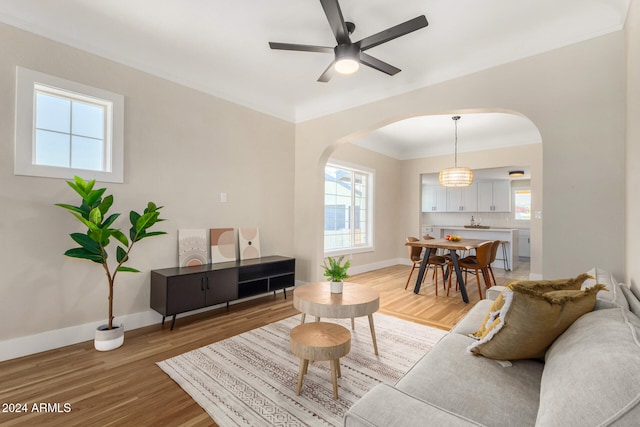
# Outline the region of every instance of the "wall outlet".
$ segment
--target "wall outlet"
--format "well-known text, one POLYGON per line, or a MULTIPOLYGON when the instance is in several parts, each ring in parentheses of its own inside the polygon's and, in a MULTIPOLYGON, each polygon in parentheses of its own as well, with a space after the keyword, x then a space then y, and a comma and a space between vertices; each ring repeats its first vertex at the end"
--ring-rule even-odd
POLYGON ((221 192, 220 195, 220 202, 223 203, 227 203, 228 201, 228 196, 226 192, 221 192))

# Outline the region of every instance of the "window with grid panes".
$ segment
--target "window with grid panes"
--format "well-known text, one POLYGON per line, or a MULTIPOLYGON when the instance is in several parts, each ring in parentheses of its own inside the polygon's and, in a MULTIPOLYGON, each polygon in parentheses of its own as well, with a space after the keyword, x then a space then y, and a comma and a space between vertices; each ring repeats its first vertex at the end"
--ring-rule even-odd
POLYGON ((325 168, 324 217, 324 247, 325 253, 345 253, 361 251, 369 249, 373 246, 372 223, 373 212, 372 205, 373 172, 343 165, 334 163, 328 163, 325 168))

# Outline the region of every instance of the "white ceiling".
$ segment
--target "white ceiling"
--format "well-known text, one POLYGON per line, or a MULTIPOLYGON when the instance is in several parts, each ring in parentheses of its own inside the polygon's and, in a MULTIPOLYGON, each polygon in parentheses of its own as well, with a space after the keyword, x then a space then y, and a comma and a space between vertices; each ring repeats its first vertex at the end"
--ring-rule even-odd
MULTIPOLYGON (((356 41, 424 13, 430 26, 371 49, 366 52, 403 70, 393 78, 364 66, 353 76, 335 76, 328 84, 315 81, 333 59, 328 54, 271 50, 268 41, 330 46, 336 45, 319 0, 237 0, 233 1, 185 0, 0 0, 0 21, 292 122, 299 122, 374 101, 622 29, 630 0, 457 0, 453 2, 430 0, 405 0, 398 2, 379 0, 340 0, 343 16, 357 25, 351 40, 356 41)), ((377 130, 356 144, 398 159, 407 159, 453 153, 453 123, 450 116, 429 116, 404 120, 377 130)), ((541 142, 534 124, 516 114, 463 114, 458 131, 458 151, 463 152, 541 142)))
MULTIPOLYGON (((351 39, 358 40, 422 14, 427 15, 428 27, 368 50, 370 54, 399 68, 403 71, 392 77, 365 67, 353 76, 337 76, 328 83, 317 83, 316 79, 333 59, 329 54, 269 50, 268 41, 334 46, 335 42, 319 0, 236 0, 232 1, 198 0, 0 0, 0 21, 44 36, 208 93, 293 122, 302 121, 398 94, 622 29, 630 0, 459 0, 453 1, 421 0, 340 0, 343 16, 358 26, 351 39)), ((460 123, 461 133, 466 123, 460 123)))
MULTIPOLYGON (((453 154, 455 149, 455 125, 452 115, 432 115, 412 118, 396 122, 376 130, 364 138, 355 142, 355 144, 400 160, 453 154)), ((457 124, 457 141, 458 153, 478 151, 523 145, 541 143, 541 136, 536 126, 528 119, 519 115, 502 113, 481 113, 477 114, 457 114, 460 118, 457 124)))

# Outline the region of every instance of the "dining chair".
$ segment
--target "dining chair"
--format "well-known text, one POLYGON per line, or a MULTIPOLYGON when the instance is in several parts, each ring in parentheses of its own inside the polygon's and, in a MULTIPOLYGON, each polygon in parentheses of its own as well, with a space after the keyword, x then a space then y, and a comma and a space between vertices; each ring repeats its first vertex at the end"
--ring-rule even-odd
POLYGON ((487 268, 490 274, 493 286, 497 285, 497 284, 492 268, 492 264, 496 261, 497 255, 498 250, 502 242, 501 240, 496 240, 492 242, 490 260, 487 268))
MULTIPOLYGON (((496 240, 497 241, 492 241, 492 245, 490 251, 490 259, 487 268, 490 275, 489 277, 491 285, 493 286, 497 285, 494 274, 492 268, 492 263, 494 263, 497 257, 497 253, 502 241, 496 240)), ((470 255, 470 257, 476 257, 475 253, 474 255, 470 255)))
MULTIPOLYGON (((480 299, 483 299, 482 291, 480 281, 480 271, 482 274, 486 288, 492 287, 491 286, 488 267, 491 257, 491 249, 494 241, 488 241, 483 243, 476 248, 476 255, 464 257, 458 260, 458 264, 461 270, 465 271, 464 283, 468 283, 468 274, 469 270, 474 270, 476 278, 480 299)), ((448 297, 451 286, 451 277, 453 274, 453 270, 449 276, 449 281, 447 291, 447 295, 448 297)))
MULTIPOLYGON (((444 267, 447 263, 444 257, 435 254, 433 250, 427 262, 427 268, 432 266, 434 270, 432 278, 434 278, 435 290, 436 296, 438 296, 438 282, 437 267, 439 266, 442 272, 443 290, 446 290, 444 275, 444 267)), ((408 246, 410 260, 412 261, 412 266, 405 288, 406 290, 410 282, 412 274, 415 268, 420 266, 423 257, 421 256, 423 248, 419 247, 408 246)), ((415 237, 407 237, 405 241, 410 242, 420 241, 415 237)), ((433 237, 429 237, 425 236, 425 239, 433 239, 433 237)), ((425 277, 423 276, 423 282, 425 277)))
MULTIPOLYGON (((489 264, 486 266, 489 271, 489 278, 490 286, 497 286, 496 277, 493 273, 493 268, 491 268, 491 264, 495 262, 498 255, 498 248, 500 248, 501 240, 493 240, 491 247, 491 257, 489 260, 489 264)), ((475 258, 476 256, 475 254, 468 257, 470 258, 475 258)), ((458 290, 457 288, 456 286, 456 290, 458 290)))

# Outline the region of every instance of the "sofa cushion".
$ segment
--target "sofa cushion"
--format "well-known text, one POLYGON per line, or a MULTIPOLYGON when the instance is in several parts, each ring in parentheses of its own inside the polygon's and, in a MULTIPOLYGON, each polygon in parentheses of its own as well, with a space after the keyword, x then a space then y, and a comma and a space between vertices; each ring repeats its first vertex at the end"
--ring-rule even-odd
MULTIPOLYGON (((555 290, 576 290, 580 289, 584 281, 588 279, 593 279, 593 276, 583 273, 574 278, 559 279, 551 280, 519 280, 511 282, 505 289, 511 289, 516 285, 529 288, 539 293, 555 290)), ((485 316, 479 329, 472 335, 480 339, 486 336, 489 326, 493 324, 494 328, 501 309, 504 304, 504 299, 502 293, 497 297, 485 316)))
POLYGON ((630 308, 625 297, 620 288, 618 282, 612 274, 604 269, 594 268, 587 272, 593 279, 587 279, 582 285, 582 289, 590 287, 597 283, 606 285, 608 291, 603 291, 597 294, 596 301, 595 310, 622 307, 628 309, 630 308))
POLYGON ((556 290, 547 292, 548 287, 514 284, 509 285, 503 293, 504 304, 491 323, 487 325, 485 334, 468 348, 471 353, 499 360, 513 360, 533 358, 543 358, 546 351, 556 338, 561 334, 579 317, 592 310, 595 304, 596 293, 603 289, 605 285, 597 285, 584 290, 556 290))
MULTIPOLYGON (((544 364, 538 361, 530 360, 516 361, 509 367, 503 367, 496 361, 484 358, 474 357, 464 350, 474 340, 466 336, 450 332, 434 348, 415 364, 409 372, 399 380, 395 387, 405 393, 443 409, 460 415, 465 418, 486 426, 512 426, 515 414, 519 426, 534 425, 539 397, 540 381, 544 364)), ((420 424, 403 424, 406 425, 425 425, 427 420, 420 424)))
POLYGON ((459 415, 418 399, 386 384, 378 384, 352 406, 344 416, 344 427, 355 427, 359 426, 366 427, 380 426, 391 427, 396 426, 400 427, 425 425, 426 421, 429 425, 438 426, 459 427, 476 426, 481 425, 459 415))
POLYGON ((637 298, 630 288, 623 284, 620 284, 619 286, 626 299, 629 306, 629 310, 637 316, 640 316, 640 299, 637 298))
POLYGON ((546 362, 542 380, 537 425, 542 426, 625 425, 637 425, 640 418, 640 319, 625 309, 617 308, 593 311, 581 317, 551 346, 546 355, 546 362))
POLYGON ((640 285, 637 284, 632 282, 630 286, 631 291, 638 300, 640 300, 640 285))

